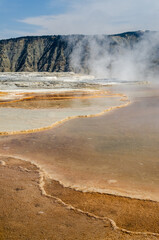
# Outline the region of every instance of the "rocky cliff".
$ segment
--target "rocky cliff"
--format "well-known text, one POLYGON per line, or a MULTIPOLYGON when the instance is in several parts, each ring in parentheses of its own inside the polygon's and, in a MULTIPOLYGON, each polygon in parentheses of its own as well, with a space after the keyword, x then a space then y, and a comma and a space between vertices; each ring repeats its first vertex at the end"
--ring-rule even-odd
MULTIPOLYGON (((106 36, 87 36, 81 35, 59 36, 50 36, 28 37, 22 37, 13 39, 3 40, 0 41, 0 71, 3 72, 23 72, 21 71, 30 72, 34 71, 39 72, 47 71, 50 72, 66 72, 70 71, 81 72, 85 72, 89 73, 90 69, 90 65, 88 63, 88 59, 90 59, 91 51, 96 48, 98 49, 98 56, 100 56, 106 50, 111 55, 117 54, 122 54, 123 50, 127 48, 129 49, 133 48, 135 44, 139 42, 143 36, 143 32, 137 31, 139 32, 130 32, 116 35, 106 36), (74 57, 80 54, 80 58, 74 57), (90 44, 94 43, 94 45, 90 44)), ((155 59, 156 63, 159 59, 155 59)), ((97 57, 95 54, 93 58, 97 57)))

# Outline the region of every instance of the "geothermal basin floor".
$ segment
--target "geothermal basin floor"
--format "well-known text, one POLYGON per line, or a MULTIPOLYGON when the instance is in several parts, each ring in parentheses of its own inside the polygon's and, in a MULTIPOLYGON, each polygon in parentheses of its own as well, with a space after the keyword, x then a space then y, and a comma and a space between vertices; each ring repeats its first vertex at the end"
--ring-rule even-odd
MULTIPOLYGON (((0 137, 0 179, 1 183, 0 196, 1 207, 0 214, 0 239, 100 239, 105 240, 132 239, 159 239, 159 196, 158 190, 159 176, 158 171, 159 157, 158 144, 159 138, 158 111, 158 94, 150 89, 147 94, 144 89, 145 94, 135 97, 131 104, 123 105, 129 103, 128 99, 118 99, 118 108, 98 116, 76 118, 50 128, 28 133, 14 131, 13 136, 7 133, 0 137)), ((8 102, 7 109, 28 109, 29 102, 19 106, 18 105, 10 106, 8 102)), ((100 100, 103 108, 103 97, 92 103, 98 109, 100 100)), ((32 104, 31 111, 37 103, 37 98, 32 104)), ((93 98, 83 104, 87 107, 93 98)), ((98 114, 98 110, 92 114, 98 114)))

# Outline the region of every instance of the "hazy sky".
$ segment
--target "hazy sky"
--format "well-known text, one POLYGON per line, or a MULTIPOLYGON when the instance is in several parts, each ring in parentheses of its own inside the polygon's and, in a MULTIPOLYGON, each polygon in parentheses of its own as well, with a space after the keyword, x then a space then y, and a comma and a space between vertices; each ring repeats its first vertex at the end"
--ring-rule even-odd
POLYGON ((71 34, 110 34, 136 30, 159 30, 159 0, 0 0, 0 39, 28 35, 38 35, 71 34))

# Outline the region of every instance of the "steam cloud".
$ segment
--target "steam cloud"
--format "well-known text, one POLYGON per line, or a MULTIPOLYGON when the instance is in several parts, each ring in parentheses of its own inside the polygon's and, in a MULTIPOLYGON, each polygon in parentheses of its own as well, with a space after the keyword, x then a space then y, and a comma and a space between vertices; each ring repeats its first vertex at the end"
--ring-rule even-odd
POLYGON ((81 39, 78 41, 74 39, 75 43, 74 42, 75 46, 71 55, 71 64, 75 72, 83 72, 94 75, 99 78, 111 78, 119 79, 127 81, 131 81, 146 80, 157 79, 158 74, 159 62, 159 33, 151 32, 137 32, 137 36, 133 35, 124 37, 120 35, 116 36, 107 36, 103 35, 89 36, 81 36, 81 39))

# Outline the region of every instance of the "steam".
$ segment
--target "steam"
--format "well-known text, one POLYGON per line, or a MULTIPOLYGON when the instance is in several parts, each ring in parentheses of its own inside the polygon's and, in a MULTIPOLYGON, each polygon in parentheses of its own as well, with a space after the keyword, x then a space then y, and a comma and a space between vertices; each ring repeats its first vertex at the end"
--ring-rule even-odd
MULTIPOLYGON (((159 34, 154 32, 142 32, 141 31, 125 35, 108 36, 104 35, 88 36, 81 36, 81 38, 77 40, 77 36, 75 36, 73 50, 71 56, 71 65, 75 72, 80 72, 89 74, 93 75, 98 78, 119 79, 126 81, 132 81, 157 79, 158 77, 159 58, 158 57, 157 51, 159 51, 159 34)), ((72 44, 73 40, 69 43, 72 44)))

